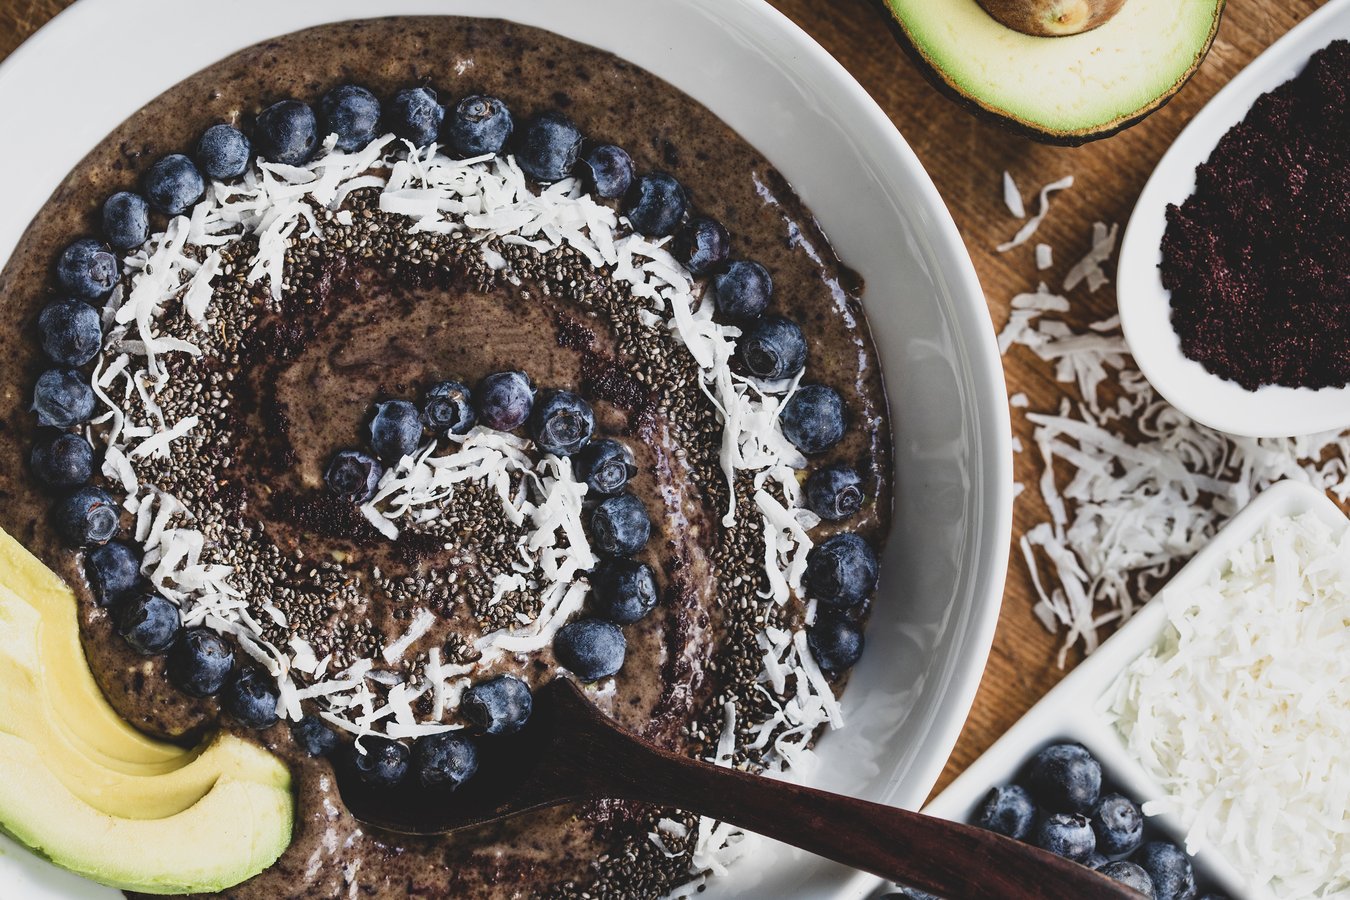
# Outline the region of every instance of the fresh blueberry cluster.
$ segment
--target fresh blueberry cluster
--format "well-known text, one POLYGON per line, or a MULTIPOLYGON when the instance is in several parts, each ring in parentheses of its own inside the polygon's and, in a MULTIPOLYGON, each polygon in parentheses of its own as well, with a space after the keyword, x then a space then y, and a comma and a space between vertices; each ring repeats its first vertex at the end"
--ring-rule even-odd
MULTIPOLYGON (((1155 900, 1196 900, 1198 892, 1194 870, 1188 855, 1173 842, 1146 839, 1144 818, 1138 805, 1121 793, 1104 791, 1102 766, 1084 747, 1075 743, 1060 743, 1045 747, 1028 762, 1018 783, 992 789, 978 809, 972 824, 1026 842, 1097 870, 1155 900)), ((1222 900, 1219 894, 1205 894, 1200 900, 1222 900)))
MULTIPOLYGON (((591 575, 593 616, 573 621, 558 631, 553 647, 558 661, 584 682, 617 674, 625 659, 626 641, 620 625, 635 623, 654 610, 660 597, 653 568, 631 558, 646 546, 652 526, 644 504, 626 488, 638 472, 631 449, 613 438, 593 439, 596 425, 592 406, 583 398, 567 390, 538 389, 525 372, 507 371, 488 374, 471 389, 463 381, 441 381, 424 392, 420 405, 399 398, 376 404, 367 428, 368 448, 337 451, 324 475, 329 491, 356 504, 372 499, 386 468, 415 453, 428 436, 438 439, 464 435, 476 425, 508 433, 524 429, 541 452, 571 459, 575 477, 587 485, 587 498, 596 498, 590 516, 590 539, 604 558, 591 575)), ((421 737, 411 748, 387 739, 364 739, 364 753, 355 752, 352 762, 361 778, 374 786, 391 787, 401 783, 411 770, 424 785, 454 788, 468 780, 478 768, 475 736, 457 731, 421 737)), ((532 706, 531 689, 520 679, 505 675, 476 684, 466 692, 460 708, 475 730, 486 736, 513 734, 526 724, 532 706)), ((338 743, 323 736, 328 726, 310 717, 297 724, 297 741, 329 753, 338 743)))

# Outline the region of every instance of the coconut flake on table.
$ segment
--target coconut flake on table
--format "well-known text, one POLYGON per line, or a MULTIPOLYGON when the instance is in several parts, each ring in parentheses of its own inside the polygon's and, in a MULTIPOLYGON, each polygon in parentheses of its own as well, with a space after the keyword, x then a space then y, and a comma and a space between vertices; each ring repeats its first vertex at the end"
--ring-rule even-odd
POLYGON ((1056 379, 1073 387, 1055 412, 1027 412, 1041 464, 1038 488, 1050 518, 1027 529, 1017 547, 1029 570, 1038 600, 1033 610, 1048 630, 1065 634, 1060 665, 1076 643, 1089 653, 1100 644, 1102 630, 1126 619, 1151 596, 1152 588, 1207 543, 1215 531, 1265 486, 1286 478, 1302 481, 1349 501, 1350 433, 1331 433, 1287 439, 1252 439, 1225 435, 1194 423, 1159 397, 1132 363, 1115 315, 1079 331, 1040 310, 1057 305, 1043 286, 1015 309, 999 340, 1002 347, 1024 346, 1053 366, 1056 379))
POLYGON ((1187 850, 1194 855, 1204 844, 1218 849, 1252 886, 1282 900, 1350 896, 1350 660, 1350 528, 1307 515, 1275 518, 1195 589, 1164 591, 1157 599, 1166 606, 1169 625, 1160 643, 1127 666, 1102 704, 1133 755, 1165 791, 1165 798, 1144 804, 1145 815, 1172 813, 1188 827, 1187 850))
POLYGON ((1050 245, 1043 243, 1038 243, 1035 247, 1036 263, 1037 269, 1042 271, 1053 267, 1053 250, 1050 245))
POLYGON ((1113 222, 1109 227, 1100 222, 1095 222, 1093 226, 1092 246, 1086 255, 1071 268, 1064 281, 1064 291, 1070 291, 1086 279, 1089 291, 1094 293, 1102 286, 1109 282, 1109 277, 1102 271, 1102 264, 1109 260, 1115 249, 1119 226, 1113 222))
POLYGON ((1039 191, 1039 211, 1021 227, 1011 240, 997 246, 997 252, 1003 253, 1022 245, 1028 241, 1034 235, 1050 211, 1050 193, 1070 188, 1074 183, 1074 176, 1070 175, 1046 185, 1039 191))
POLYGON ((1003 195, 1004 202, 1011 214, 1015 217, 1021 219, 1026 218, 1026 212, 1020 191, 1011 173, 1005 170, 1002 177, 1003 195))

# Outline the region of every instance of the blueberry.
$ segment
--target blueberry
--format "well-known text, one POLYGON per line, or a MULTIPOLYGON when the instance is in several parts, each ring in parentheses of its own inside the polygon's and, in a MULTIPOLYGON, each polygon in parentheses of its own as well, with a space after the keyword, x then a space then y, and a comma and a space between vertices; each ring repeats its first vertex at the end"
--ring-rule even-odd
POLYGON ((829 610, 818 610, 816 620, 807 630, 807 645, 820 668, 831 673, 842 673, 856 664, 861 657, 865 644, 864 636, 859 625, 846 617, 829 610))
POLYGON ((86 575, 97 603, 101 606, 109 606, 126 597, 140 585, 142 556, 139 550, 124 542, 111 541, 88 551, 85 562, 86 575))
POLYGON ((589 441, 594 429, 595 423, 592 407, 586 400, 571 392, 563 390, 550 390, 542 393, 533 407, 530 422, 531 436, 542 451, 558 456, 569 456, 579 451, 589 441))
POLYGON ((1130 854, 1140 846, 1143 834, 1143 817, 1139 807, 1127 798, 1119 794, 1106 794, 1094 806, 1090 818, 1097 837, 1098 847, 1109 856, 1122 856, 1130 854))
POLYGON ((150 238, 150 205, 140 194, 124 191, 112 195, 105 201, 102 212, 103 231, 110 245, 117 250, 126 251, 139 247, 150 238))
POLYGON ((158 211, 168 215, 175 216, 183 214, 200 200, 205 192, 205 183, 201 173, 191 159, 181 154, 172 154, 159 159, 148 171, 144 180, 145 194, 151 206, 158 211))
POLYGON ((248 728, 259 730, 271 727, 279 718, 277 710, 279 697, 278 691, 270 676, 261 669, 252 666, 236 670, 233 676, 226 683, 221 694, 221 704, 223 709, 238 722, 248 728))
POLYGON ((646 564, 623 558, 604 560, 596 569, 592 577, 595 606, 602 617, 617 624, 628 624, 640 620, 654 609, 659 598, 653 570, 646 564))
POLYGON ((501 152, 513 130, 513 120, 507 105, 500 99, 484 95, 473 95, 463 98, 447 115, 443 130, 443 139, 451 150, 461 158, 495 155, 501 152))
POLYGON ((529 687, 521 679, 508 675, 503 675, 475 684, 464 692, 461 703, 461 711, 466 719, 483 732, 490 735, 504 735, 516 733, 525 725, 532 711, 532 695, 529 687))
POLYGON ((127 599, 122 603, 117 616, 119 633, 133 650, 146 656, 161 654, 172 646, 179 632, 181 622, 178 608, 168 600, 156 594, 146 594, 127 599))
POLYGON ((1028 765, 1024 783, 1042 809, 1052 812, 1089 813, 1098 801, 1102 778, 1101 766, 1082 745, 1065 743, 1048 746, 1039 752, 1028 765))
POLYGON ((519 138, 516 159, 519 166, 524 173, 536 181, 544 183, 556 182, 569 176, 576 165, 582 141, 581 133, 569 118, 557 111, 546 111, 530 120, 519 138))
POLYGON ((39 425, 60 428, 66 428, 85 423, 93 416, 95 405, 95 396, 89 381, 77 371, 68 369, 50 369, 40 375, 35 386, 32 409, 36 412, 39 425))
POLYGON ((625 196, 623 211, 634 231, 645 236, 660 237, 674 233, 684 216, 688 205, 688 198, 684 187, 672 176, 663 172, 655 172, 638 177, 625 196))
POLYGON ((423 402, 423 417, 428 428, 436 435, 464 435, 474 426, 477 417, 472 404, 472 394, 464 384, 457 382, 441 382, 429 389, 423 402))
POLYGON ((205 175, 218 181, 226 181, 243 176, 252 160, 252 147, 248 138, 238 129, 228 124, 221 123, 208 127, 199 139, 196 150, 196 161, 205 175))
POLYGON ((1098 850, 1094 850, 1081 864, 1093 870, 1098 870, 1109 863, 1111 861, 1098 850))
POLYGON ((423 786, 447 788, 453 791, 472 778, 478 768, 477 748, 471 738, 461 732, 444 732, 417 738, 412 751, 413 766, 423 786))
POLYGON ((1137 891, 1146 897, 1151 899, 1155 896, 1153 883, 1148 873, 1141 867, 1133 862, 1123 861, 1109 862, 1096 869, 1102 874, 1137 891))
POLYGON ((1036 846, 1062 857, 1078 862, 1085 860, 1095 851, 1095 838, 1088 819, 1082 815, 1070 813, 1053 813, 1046 816, 1037 826, 1034 833, 1034 842, 1036 846))
POLYGON ((116 535, 120 521, 119 509, 113 498, 105 491, 96 487, 82 487, 57 503, 54 509, 55 528, 71 547, 86 547, 104 544, 116 535))
POLYGON ((291 736, 296 743, 308 756, 317 758, 330 756, 339 746, 338 734, 317 715, 306 715, 290 725, 291 736))
POLYGON ((713 283, 713 295, 717 311, 723 317, 732 321, 750 321, 761 315, 769 306, 773 291, 773 284, 771 276, 766 268, 757 262, 740 260, 733 262, 721 273, 716 276, 713 283))
POLYGON ((120 272, 119 262, 109 247, 92 238, 83 238, 74 242, 64 250, 57 262, 57 279, 64 292, 79 299, 90 300, 100 299, 109 294, 116 285, 120 272))
POLYGON ((632 493, 625 493, 603 500, 594 510, 591 521, 591 533, 594 543, 602 553, 612 556, 629 556, 641 550, 646 544, 650 536, 651 525, 645 506, 632 493))
POLYGON ((363 782, 376 787, 391 788, 405 780, 409 767, 409 752, 406 744, 377 736, 367 736, 352 744, 351 750, 353 763, 358 775, 363 782))
POLYGON ((1026 840, 1031 833, 1035 821, 1036 809, 1028 791, 1016 784, 992 789, 977 813, 974 822, 977 826, 1018 840, 1026 840))
POLYGON ((877 587, 879 572, 877 556, 870 544, 856 534, 842 533, 832 536, 811 549, 808 554, 804 582, 810 597, 825 605, 840 608, 849 608, 855 606, 871 595, 877 587))
POLYGON ((591 193, 603 199, 617 199, 622 197, 630 190, 635 174, 632 159, 626 151, 611 143, 593 147, 577 165, 585 187, 591 193))
POLYGON ((413 403, 402 400, 394 400, 377 404, 369 428, 371 445, 378 457, 387 465, 393 465, 416 451, 421 441, 424 428, 420 412, 413 403))
POLYGON ((325 481, 330 490, 356 504, 363 504, 373 496, 384 473, 384 469, 380 462, 367 454, 354 450, 343 450, 335 454, 325 474, 325 481))
POLYGON ((535 396, 535 389, 524 372, 508 371, 488 375, 479 384, 474 393, 480 422, 487 427, 501 431, 511 431, 521 426, 529 418, 535 396))
POLYGON ((423 149, 437 140, 445 115, 445 107, 439 103, 436 92, 427 86, 400 90, 391 101, 387 116, 390 129, 399 137, 411 143, 415 147, 423 149))
POLYGON ((612 439, 604 439, 587 444, 574 458, 575 476, 587 484, 589 490, 601 495, 609 496, 621 492, 637 473, 632 452, 624 443, 612 439))
POLYGON ((846 466, 832 466, 814 471, 808 478, 805 485, 808 507, 823 519, 830 521, 843 521, 856 514, 862 507, 865 497, 860 476, 854 469, 846 466))
POLYGON ((93 359, 100 350, 103 336, 99 313, 89 304, 76 300, 57 300, 44 307, 38 317, 38 328, 43 348, 48 357, 57 364, 78 368, 93 359))
POLYGON ((748 371, 757 377, 768 380, 776 380, 794 377, 804 369, 807 355, 807 345, 800 327, 790 319, 776 315, 766 315, 749 327, 737 342, 737 356, 748 371))
POLYGON ((220 635, 208 629, 199 627, 185 630, 169 652, 167 667, 168 675, 179 688, 190 695, 201 698, 215 695, 222 689, 234 666, 234 655, 230 646, 220 635))
POLYGON ((94 469, 94 451, 88 441, 79 434, 67 432, 48 432, 39 437, 32 451, 31 463, 34 474, 49 487, 66 488, 81 486, 92 480, 94 469))
POLYGON ((287 99, 270 106, 258 114, 254 137, 255 149, 268 162, 296 166, 302 165, 311 159, 319 145, 318 125, 314 112, 310 106, 297 100, 287 99))
POLYGON ((824 385, 812 384, 802 386, 794 393, 785 405, 780 415, 780 420, 784 434, 793 445, 806 454, 820 454, 842 441, 846 428, 844 403, 837 391, 824 385))
POLYGON ((1155 841, 1144 844, 1132 859, 1148 874, 1153 886, 1154 896, 1159 900, 1193 900, 1197 893, 1193 866, 1188 856, 1177 846, 1168 842, 1155 841))
POLYGON ((321 100, 319 109, 324 125, 325 133, 338 135, 335 147, 338 151, 349 153, 359 150, 374 140, 380 122, 381 110, 380 102, 372 92, 365 88, 354 84, 344 84, 330 90, 321 100))
POLYGON ((626 642, 622 630, 612 623, 596 619, 581 619, 566 625, 557 632, 553 646, 558 661, 582 681, 591 682, 613 675, 621 669, 626 655, 626 642))
POLYGON ((718 222, 710 218, 700 217, 687 224, 678 234, 673 248, 675 257, 691 273, 696 276, 704 275, 718 268, 728 258, 730 238, 725 228, 718 222))

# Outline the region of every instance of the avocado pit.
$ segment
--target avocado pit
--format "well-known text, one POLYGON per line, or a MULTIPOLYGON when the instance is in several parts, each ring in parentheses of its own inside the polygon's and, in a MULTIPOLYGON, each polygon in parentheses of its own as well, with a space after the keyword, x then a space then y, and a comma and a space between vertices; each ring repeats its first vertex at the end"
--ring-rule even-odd
POLYGON ((1094 29, 1104 24, 1116 15, 1126 0, 978 0, 982 8, 1004 26, 1028 35, 1043 37, 1060 37, 1080 34, 1094 29))

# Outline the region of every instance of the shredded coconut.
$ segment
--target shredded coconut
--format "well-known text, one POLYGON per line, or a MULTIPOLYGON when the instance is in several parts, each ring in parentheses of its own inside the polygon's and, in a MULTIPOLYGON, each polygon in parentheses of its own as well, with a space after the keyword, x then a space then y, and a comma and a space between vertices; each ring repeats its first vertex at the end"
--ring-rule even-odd
POLYGON ((1274 519, 1200 587, 1162 592, 1170 624, 1161 642, 1128 666, 1107 698, 1108 713, 1133 754, 1166 791, 1167 798, 1144 805, 1147 814, 1173 813, 1186 825, 1188 852, 1195 853, 1203 841, 1219 849, 1252 886, 1283 899, 1350 896, 1350 661, 1350 528, 1329 526, 1314 515, 1274 519))
POLYGON ((1035 248, 1036 260, 1037 269, 1042 271, 1053 267, 1053 250, 1050 245, 1043 243, 1038 243, 1035 248))
POLYGON ((1002 180, 1004 201, 1009 211, 1015 218, 1022 219, 1026 217, 1025 207, 1019 189, 1010 172, 1004 170, 1002 180))
POLYGON ((1119 227, 1114 223, 1108 227, 1099 221, 1093 224, 1092 246, 1084 258, 1074 265, 1066 276, 1063 289, 1067 292, 1086 280, 1089 291, 1094 293, 1102 286, 1110 281, 1101 266, 1114 254, 1119 227))
POLYGON ((1034 235, 1049 212, 1050 208, 1049 195, 1053 192, 1071 188, 1075 179, 1071 175, 1043 187, 1039 193, 1039 211, 1023 225, 1010 241, 998 245, 997 249, 1001 254, 1024 244, 1034 235))
MULTIPOLYGON (((1221 434, 1191 421, 1156 395, 1130 358, 1115 316, 1077 332, 1062 320, 1042 318, 1038 309, 1016 309, 999 339, 1002 346, 1022 345, 1053 366, 1056 379, 1073 387, 1056 412, 1027 412, 1041 466, 1038 488, 1049 517, 1026 531, 1018 547, 1031 572, 1038 599, 1035 612, 1047 628, 1066 633, 1061 666, 1070 647, 1079 642, 1087 653, 1099 646, 1101 629, 1129 617, 1158 583, 1205 544, 1216 530, 1265 486, 1289 477, 1332 492, 1343 502, 1350 498, 1347 463, 1350 458, 1350 433, 1332 433, 1288 439, 1250 439, 1221 434)), ((1050 306, 1043 284, 1032 307, 1050 306)))

